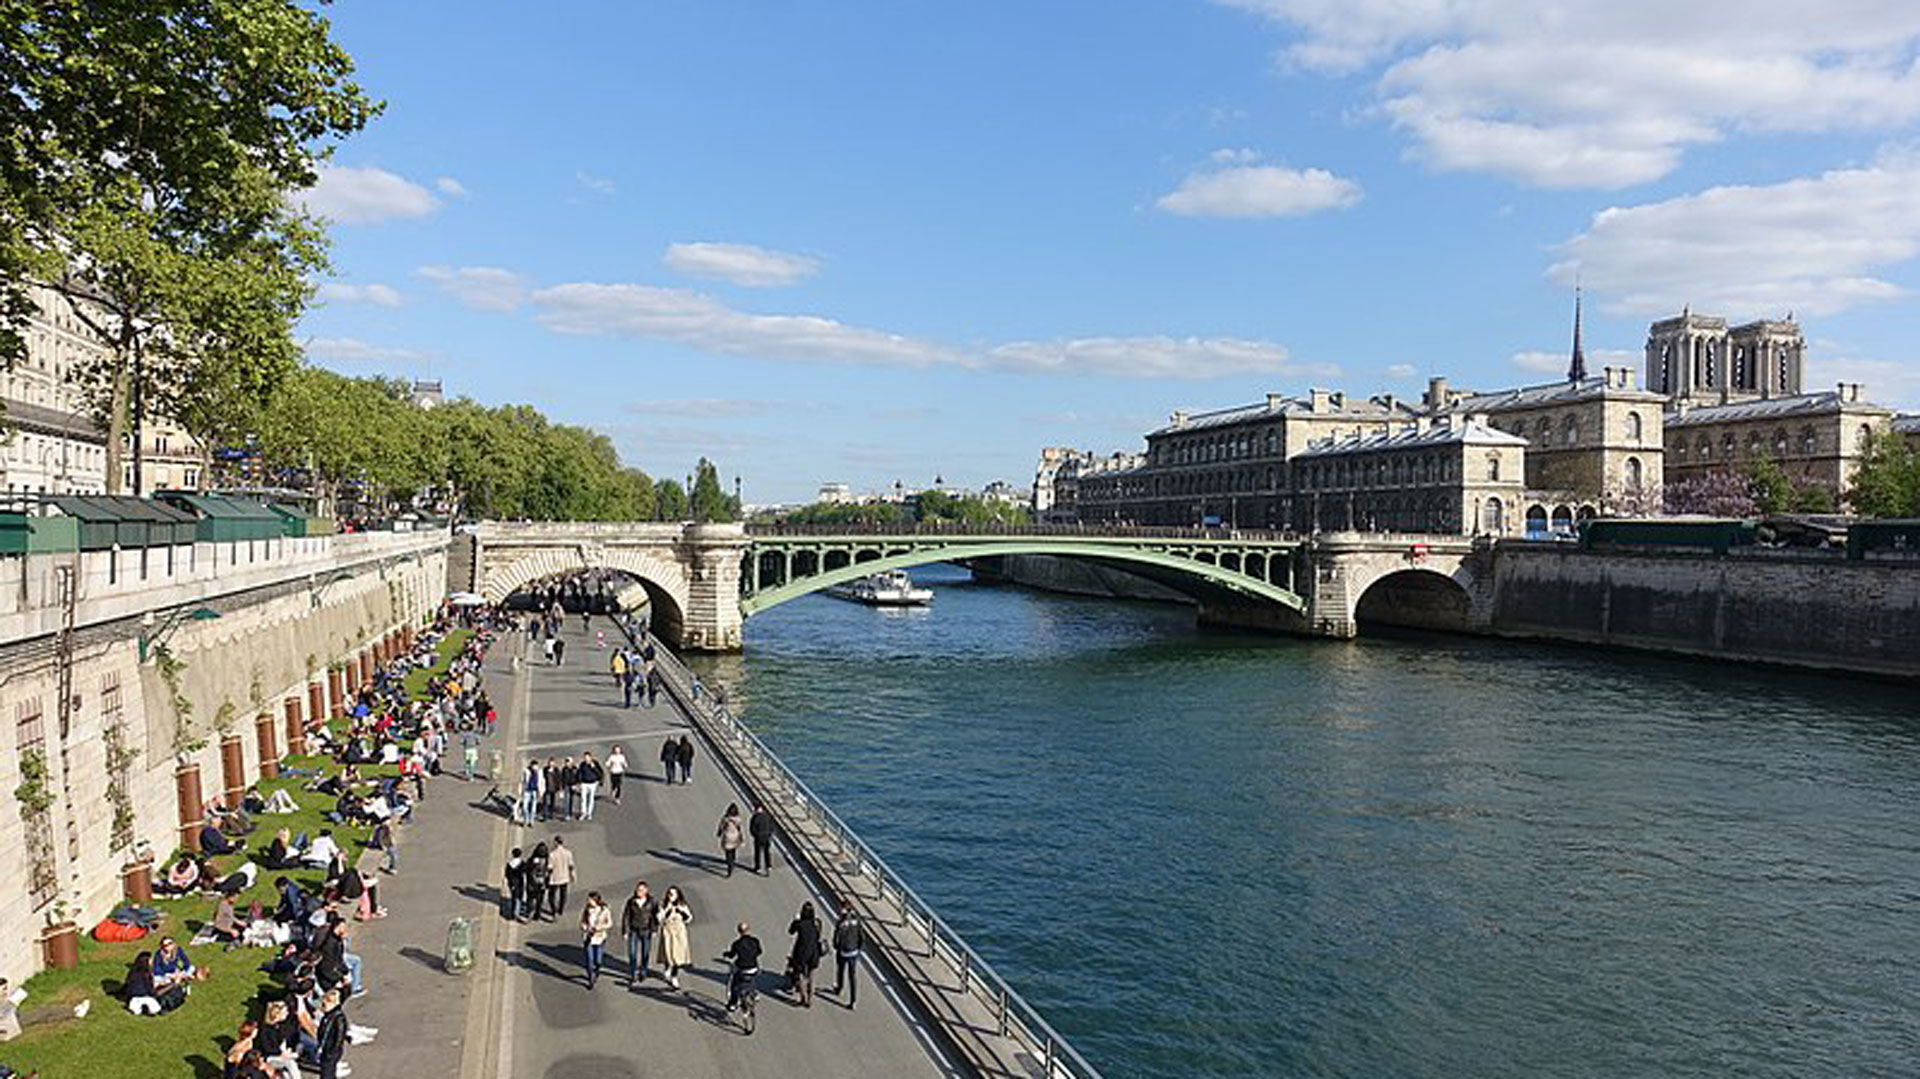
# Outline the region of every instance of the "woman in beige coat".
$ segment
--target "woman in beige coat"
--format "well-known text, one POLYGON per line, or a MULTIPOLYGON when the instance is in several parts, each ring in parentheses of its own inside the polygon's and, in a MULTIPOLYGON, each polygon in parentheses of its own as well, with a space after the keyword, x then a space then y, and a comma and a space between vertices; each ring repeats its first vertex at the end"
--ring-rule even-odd
POLYGON ((688 927, 694 917, 678 886, 669 886, 659 909, 659 937, 662 961, 666 968, 667 982, 678 989, 677 971, 691 964, 691 959, 688 927))

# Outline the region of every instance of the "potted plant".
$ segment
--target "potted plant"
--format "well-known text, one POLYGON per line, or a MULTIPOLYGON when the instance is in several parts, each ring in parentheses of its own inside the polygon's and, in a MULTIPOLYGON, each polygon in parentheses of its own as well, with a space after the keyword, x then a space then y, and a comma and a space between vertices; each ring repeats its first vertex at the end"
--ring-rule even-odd
POLYGON ((50 969, 67 970, 75 969, 78 964, 79 938, 78 925, 72 920, 78 909, 62 895, 54 901, 47 914, 48 923, 42 934, 41 939, 46 964, 50 969))

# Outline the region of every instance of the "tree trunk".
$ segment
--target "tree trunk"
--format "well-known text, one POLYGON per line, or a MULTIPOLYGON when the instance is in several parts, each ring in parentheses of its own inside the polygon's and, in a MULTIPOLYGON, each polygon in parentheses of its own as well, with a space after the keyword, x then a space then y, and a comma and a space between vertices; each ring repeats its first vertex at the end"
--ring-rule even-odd
POLYGON ((132 420, 131 424, 133 467, 132 494, 137 497, 144 495, 145 489, 143 432, 145 424, 145 400, 143 358, 139 339, 135 338, 132 351, 132 420))
POLYGON ((128 424, 129 400, 131 389, 131 378, 123 353, 117 353, 107 418, 105 491, 111 495, 123 494, 123 477, 124 445, 128 424))

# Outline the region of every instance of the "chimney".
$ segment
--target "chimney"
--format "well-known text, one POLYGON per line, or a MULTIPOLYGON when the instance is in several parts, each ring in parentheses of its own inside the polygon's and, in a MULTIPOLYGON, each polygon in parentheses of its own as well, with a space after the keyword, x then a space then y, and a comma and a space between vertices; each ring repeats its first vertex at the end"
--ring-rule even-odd
POLYGON ((1430 410, 1440 410, 1445 408, 1447 403, 1448 380, 1444 377, 1430 377, 1425 399, 1426 407, 1430 410))
POLYGON ((1285 399, 1283 395, 1278 393, 1268 392, 1266 396, 1267 411, 1272 412, 1277 412, 1281 410, 1284 404, 1285 399))
POLYGON ((1309 391, 1311 413, 1322 414, 1331 411, 1332 394, 1328 391, 1312 387, 1309 391))
POLYGON ((1345 410, 1345 396, 1343 391, 1336 391, 1329 394, 1329 399, 1333 408, 1337 410, 1345 410))
POLYGON ((1630 366, 1620 368, 1620 382, 1621 388, 1630 390, 1634 389, 1634 369, 1630 366))
POLYGON ((1186 426, 1189 418, 1187 412, 1183 410, 1177 410, 1170 414, 1170 425, 1177 428, 1186 426))
POLYGON ((1380 395, 1379 401, 1389 413, 1394 411, 1396 404, 1395 396, 1391 392, 1380 395))

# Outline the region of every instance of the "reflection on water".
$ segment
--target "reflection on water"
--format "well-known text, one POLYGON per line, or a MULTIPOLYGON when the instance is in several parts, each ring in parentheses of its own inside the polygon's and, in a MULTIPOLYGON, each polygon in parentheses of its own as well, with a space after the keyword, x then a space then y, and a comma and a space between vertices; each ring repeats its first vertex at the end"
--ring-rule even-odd
POLYGON ((812 596, 754 618, 745 655, 702 660, 752 725, 1010 980, 1109 1075, 1546 1076, 1904 1075, 1920 1045, 1914 904, 1920 897, 1920 736, 1913 688, 1576 648, 1426 637, 1335 643, 1198 631, 1184 608, 1075 599, 973 585, 956 571, 927 571, 939 594, 930 611, 888 613, 812 596))

